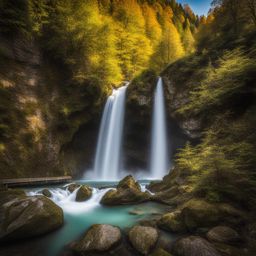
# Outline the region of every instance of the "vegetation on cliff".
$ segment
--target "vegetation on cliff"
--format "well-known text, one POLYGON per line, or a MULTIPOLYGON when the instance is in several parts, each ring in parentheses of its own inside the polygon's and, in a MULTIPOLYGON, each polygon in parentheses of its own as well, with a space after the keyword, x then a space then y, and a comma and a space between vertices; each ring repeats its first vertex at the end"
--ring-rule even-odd
POLYGON ((182 99, 175 104, 170 103, 171 112, 181 123, 187 120, 196 120, 200 127, 199 143, 195 145, 188 144, 177 154, 175 167, 179 171, 181 176, 186 176, 186 185, 189 185, 193 194, 213 202, 231 201, 248 209, 254 209, 255 203, 254 195, 256 182, 255 177, 255 165, 256 143, 255 122, 256 104, 255 85, 256 79, 255 75, 256 65, 255 61, 256 39, 256 28, 253 16, 253 12, 248 1, 223 0, 214 2, 213 8, 210 14, 211 21, 206 24, 201 25, 196 37, 197 51, 193 54, 169 66, 163 73, 164 79, 175 87, 175 93, 170 98, 182 99))

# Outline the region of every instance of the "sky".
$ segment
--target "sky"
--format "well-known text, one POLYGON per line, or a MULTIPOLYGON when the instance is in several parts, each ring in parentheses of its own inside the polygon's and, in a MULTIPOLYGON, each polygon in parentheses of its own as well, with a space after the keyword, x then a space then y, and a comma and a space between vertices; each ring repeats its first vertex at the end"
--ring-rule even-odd
POLYGON ((194 12, 194 13, 200 15, 198 16, 205 14, 203 15, 207 15, 208 11, 210 8, 212 0, 178 0, 176 1, 182 4, 189 4, 191 8, 194 12))

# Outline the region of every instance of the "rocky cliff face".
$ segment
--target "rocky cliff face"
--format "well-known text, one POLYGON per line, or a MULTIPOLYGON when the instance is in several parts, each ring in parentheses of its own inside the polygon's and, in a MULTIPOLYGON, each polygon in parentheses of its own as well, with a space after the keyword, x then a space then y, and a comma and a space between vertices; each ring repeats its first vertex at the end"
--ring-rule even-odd
POLYGON ((44 53, 40 47, 40 42, 36 42, 31 39, 27 39, 17 34, 14 38, 1 37, 0 44, 0 92, 1 96, 0 111, 0 161, 0 178, 44 176, 54 176, 67 174, 80 175, 81 171, 90 165, 95 143, 100 109, 103 102, 101 92, 96 90, 92 84, 77 84, 72 80, 68 70, 64 66, 48 57, 46 58, 44 53))
MULTIPOLYGON (((139 77, 137 78, 129 85, 127 95, 127 105, 126 114, 124 147, 125 165, 128 169, 137 169, 145 170, 149 169, 148 160, 150 155, 151 127, 153 99, 154 92, 158 78, 154 72, 149 71, 144 73, 139 77)), ((181 104, 176 99, 176 95, 183 100, 186 95, 179 95, 176 91, 176 84, 172 83, 171 77, 167 74, 163 75, 164 81, 167 115, 168 137, 171 157, 173 157, 178 148, 184 145, 185 141, 192 137, 189 132, 185 128, 185 122, 178 119, 175 114, 175 108, 177 104, 181 104)))

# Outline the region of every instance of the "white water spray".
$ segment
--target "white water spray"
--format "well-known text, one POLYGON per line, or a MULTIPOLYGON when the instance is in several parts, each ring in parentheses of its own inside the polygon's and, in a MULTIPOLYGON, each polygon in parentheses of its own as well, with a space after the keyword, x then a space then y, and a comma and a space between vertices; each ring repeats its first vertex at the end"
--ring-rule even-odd
POLYGON ((166 122, 165 110, 164 97, 163 82, 161 76, 158 81, 157 86, 155 92, 154 98, 153 119, 152 123, 151 144, 151 151, 150 170, 152 178, 157 178, 157 179, 161 178, 166 175, 169 168, 167 139, 166 122))
POLYGON ((122 140, 124 118, 125 108, 125 99, 126 91, 128 84, 118 89, 114 89, 111 96, 108 97, 104 110, 101 122, 94 165, 94 178, 98 180, 114 180, 118 179, 118 173, 120 169, 120 155, 122 140))
MULTIPOLYGON (((91 198, 84 202, 76 202, 76 200, 75 200, 77 192, 79 188, 78 188, 71 193, 67 188, 58 188, 48 189, 51 193, 51 195, 50 199, 63 209, 66 212, 73 215, 80 214, 84 212, 88 212, 92 210, 97 207, 100 207, 100 201, 101 199, 107 191, 111 189, 111 188, 102 189, 94 188, 93 189, 91 198)), ((27 195, 30 196, 42 195, 42 189, 37 189, 39 190, 27 192, 27 195)))

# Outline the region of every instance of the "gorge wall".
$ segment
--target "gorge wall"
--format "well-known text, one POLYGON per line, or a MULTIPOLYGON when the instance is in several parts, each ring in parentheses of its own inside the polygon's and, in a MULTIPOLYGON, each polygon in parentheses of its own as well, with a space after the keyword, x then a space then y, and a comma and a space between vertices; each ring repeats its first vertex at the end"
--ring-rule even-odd
POLYGON ((82 84, 75 83, 72 79, 70 72, 64 65, 52 59, 42 50, 40 42, 27 39, 21 35, 17 35, 13 38, 1 37, 0 41, 1 63, 0 67, 1 99, 1 135, 0 160, 1 178, 21 177, 54 176, 69 174, 76 176, 89 166, 93 157, 101 109, 105 98, 101 90, 87 80, 82 84))

